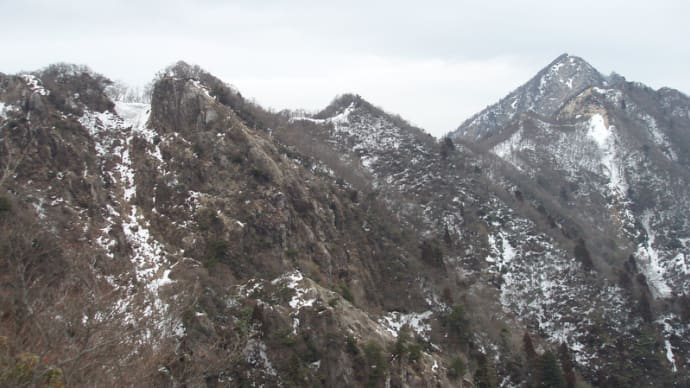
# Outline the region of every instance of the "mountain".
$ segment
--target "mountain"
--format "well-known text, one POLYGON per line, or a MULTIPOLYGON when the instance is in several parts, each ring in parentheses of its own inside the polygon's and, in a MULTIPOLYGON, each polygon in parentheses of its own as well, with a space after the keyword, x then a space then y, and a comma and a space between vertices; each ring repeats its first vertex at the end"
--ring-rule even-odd
POLYGON ((179 62, 160 72, 146 90, 132 90, 86 68, 61 64, 31 73, 0 76, 0 211, 1 385, 29 385, 300 386, 683 386, 688 382, 688 321, 687 276, 674 265, 687 257, 687 208, 682 189, 687 171, 687 96, 669 89, 654 91, 616 77, 604 77, 579 58, 563 56, 498 104, 477 115, 470 129, 439 140, 356 95, 341 95, 319 113, 270 112, 244 98, 241 93, 199 67, 179 62), (642 151, 618 148, 620 127, 637 134, 647 127, 634 126, 632 112, 647 112, 655 121, 663 143, 636 143, 642 151), (625 90, 625 102, 610 100, 606 89, 625 90), (612 166, 635 167, 635 175, 612 166), (638 158, 622 164, 620 155, 638 158))
POLYGON ((639 302, 643 318, 662 328, 667 358, 674 370, 687 367, 687 296, 690 285, 690 248, 687 237, 690 230, 688 214, 690 174, 688 158, 690 147, 690 98, 678 91, 666 88, 654 90, 639 83, 628 82, 621 76, 602 77, 581 59, 562 55, 529 82, 463 124, 450 136, 458 141, 464 142, 518 171, 505 186, 536 192, 535 197, 552 204, 551 212, 577 225, 599 272, 628 290, 639 302), (579 69, 571 88, 563 88, 563 79, 570 86, 571 69, 570 64, 579 69), (547 108, 519 103, 525 101, 549 101, 547 108))
POLYGON ((430 311, 416 279, 428 271, 420 261, 415 235, 390 223, 386 209, 273 140, 266 132, 250 127, 264 112, 243 99, 239 93, 199 68, 180 62, 163 71, 154 81, 149 102, 113 101, 109 96, 123 95, 109 80, 84 68, 61 64, 33 73, 0 76, 2 111, 1 246, 1 386, 59 385, 88 386, 99 384, 162 386, 312 385, 343 386, 378 384, 385 379, 404 386, 447 385, 450 356, 440 355, 425 343, 431 332, 430 311), (395 339, 404 323, 417 331, 395 339), (397 361, 390 361, 388 348, 398 342, 397 361))
MULTIPOLYGON (((635 255, 655 298, 666 298, 687 293, 689 286, 685 261, 688 252, 684 236, 689 227, 685 214, 690 198, 686 189, 690 178, 687 152, 690 148, 690 98, 670 89, 655 91, 641 84, 627 82, 619 76, 589 84, 566 98, 549 97, 556 81, 545 82, 543 74, 566 68, 563 62, 578 63, 578 68, 589 69, 581 60, 573 62, 570 57, 561 57, 537 77, 511 94, 508 99, 525 95, 525 91, 532 88, 536 80, 545 86, 543 95, 529 97, 533 99, 548 99, 555 104, 547 110, 520 106, 498 127, 467 122, 451 136, 470 141, 510 164, 538 184, 565 209, 585 209, 583 223, 589 224, 616 241, 622 251, 635 255)), ((504 110, 504 100, 489 108, 476 117, 494 117, 504 110)), ((587 80, 592 71, 586 70, 587 80)))

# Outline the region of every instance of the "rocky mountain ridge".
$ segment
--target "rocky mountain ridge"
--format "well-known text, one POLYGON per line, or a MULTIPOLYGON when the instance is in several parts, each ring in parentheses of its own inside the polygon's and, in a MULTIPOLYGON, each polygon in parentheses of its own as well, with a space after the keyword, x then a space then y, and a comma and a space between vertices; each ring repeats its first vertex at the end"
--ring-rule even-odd
MULTIPOLYGON (((21 76, 2 76, 3 205, 3 287, 3 384, 19 386, 62 382, 76 386, 117 381, 122 384, 217 386, 254 384, 277 385, 362 385, 394 380, 403 385, 448 384, 448 360, 418 346, 414 335, 401 342, 401 346, 415 345, 414 363, 399 351, 397 364, 389 363, 387 346, 396 339, 388 331, 410 316, 384 318, 382 308, 402 307, 399 297, 404 295, 406 309, 425 303, 422 294, 408 283, 421 271, 406 234, 385 224, 386 211, 328 175, 307 169, 297 155, 270 140, 269 135, 250 128, 228 104, 241 101, 234 90, 197 68, 179 62, 155 81, 150 104, 108 100, 109 81, 88 72, 57 71, 53 81, 50 70, 21 76), (391 279, 386 274, 399 265, 411 270, 391 279), (51 248, 49 257, 40 256, 32 248, 46 245, 51 248)), ((427 330, 418 318, 412 326, 427 330)))
MULTIPOLYGON (((109 382, 202 386, 521 386, 527 384, 682 385, 687 376, 683 290, 687 275, 653 277, 644 265, 653 257, 666 263, 673 252, 684 253, 682 245, 654 257, 659 248, 684 230, 682 204, 659 216, 622 197, 623 190, 604 148, 591 159, 586 175, 576 163, 571 175, 589 197, 585 213, 538 182, 542 169, 570 161, 560 153, 556 164, 530 158, 524 143, 536 141, 531 133, 548 127, 547 136, 564 130, 610 145, 611 110, 588 84, 609 81, 577 57, 560 57, 505 104, 513 110, 475 121, 469 134, 478 134, 478 143, 436 138, 354 95, 341 96, 316 116, 268 111, 244 99, 238 91, 199 68, 180 62, 161 72, 152 83, 149 100, 85 68, 61 64, 30 74, 0 77, 0 116, 2 132, 0 225, 7 236, 0 247, 3 270, 2 316, 3 378, 17 386, 62 381, 74 386, 109 382), (507 146, 493 140, 514 136, 516 125, 527 135, 507 146), (681 295, 672 298, 651 292, 662 283, 681 295), (588 229, 603 224, 599 241, 588 229), (616 237, 615 246, 602 244, 608 234, 616 237)), ((684 163, 687 148, 674 142, 684 136, 683 95, 666 89, 625 99, 628 110, 644 99, 661 100, 656 121, 674 125, 648 153, 669 160, 656 169, 684 163)), ((665 197, 650 194, 657 209, 668 205, 669 197, 683 198, 682 181, 665 197)), ((627 193, 641 184, 624 173, 627 193)))

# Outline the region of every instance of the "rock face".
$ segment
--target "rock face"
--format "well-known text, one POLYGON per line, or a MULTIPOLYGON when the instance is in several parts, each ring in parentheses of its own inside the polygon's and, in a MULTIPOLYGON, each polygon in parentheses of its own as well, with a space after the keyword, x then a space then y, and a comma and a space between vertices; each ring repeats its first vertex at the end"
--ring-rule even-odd
POLYGON ((239 92, 199 68, 180 61, 159 74, 144 97, 85 68, 60 64, 32 74, 0 75, 0 233, 0 302, 1 385, 19 386, 64 382, 68 385, 239 386, 409 386, 634 385, 684 386, 688 380, 688 238, 688 97, 669 89, 655 91, 616 77, 604 77, 578 57, 562 56, 518 90, 461 126, 454 138, 436 139, 354 95, 341 96, 316 116, 269 112, 243 98, 239 92))

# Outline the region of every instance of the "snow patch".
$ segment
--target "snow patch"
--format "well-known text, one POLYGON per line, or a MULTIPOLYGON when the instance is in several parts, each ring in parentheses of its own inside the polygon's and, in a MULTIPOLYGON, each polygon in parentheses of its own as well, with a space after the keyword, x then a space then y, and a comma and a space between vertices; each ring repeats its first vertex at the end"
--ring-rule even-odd
POLYGON ((146 126, 149 118, 151 109, 150 104, 140 103, 128 103, 117 101, 115 109, 118 114, 124 121, 126 123, 131 126, 132 133, 146 140, 152 148, 154 150, 146 152, 152 157, 161 162, 163 162, 161 151, 155 140, 158 135, 156 131, 146 126))
POLYGON ((522 170, 517 153, 527 150, 534 150, 536 146, 530 139, 523 137, 523 130, 522 127, 514 132, 509 138, 491 148, 491 152, 500 158, 510 163, 519 170, 522 170))
POLYGON ((605 125, 604 117, 600 114, 595 114, 590 118, 589 125, 589 129, 587 135, 594 140, 594 142, 598 145, 601 150, 606 150, 608 141, 612 135, 610 128, 605 125))
POLYGON ((7 119, 7 115, 9 112, 13 112, 17 109, 16 107, 12 105, 8 105, 2 102, 0 102, 0 119, 7 119))
POLYGON ((272 365, 266 351, 266 345, 260 340, 252 338, 248 340, 244 350, 245 361, 253 368, 259 368, 268 375, 273 376, 277 376, 277 373, 275 369, 272 365))
POLYGON ((196 79, 192 79, 188 81, 191 82, 197 90, 200 90, 203 94, 209 98, 213 98, 210 93, 209 89, 198 80, 196 79))
POLYGON ((673 161, 677 161, 677 155, 673 150, 666 136, 658 127, 656 120, 651 116, 647 114, 641 114, 640 119, 644 122, 650 136, 652 140, 662 151, 669 159, 673 161))
POLYGON ((43 86, 41 81, 35 76, 31 74, 21 74, 20 76, 25 82, 31 91, 40 95, 45 96, 49 95, 49 91, 43 86))
POLYGON ((618 152, 616 144, 615 126, 606 126, 604 117, 600 114, 595 114, 590 117, 587 136, 592 139, 598 147, 601 157, 601 164, 604 174, 608 177, 609 181, 608 188, 618 196, 624 198, 627 194, 628 185, 625 179, 623 169, 619 161, 618 152))
POLYGON ((312 288, 304 288, 299 286, 304 280, 304 275, 298 270, 296 270, 285 274, 271 282, 274 285, 282 284, 286 287, 294 291, 294 295, 288 303, 293 311, 289 314, 293 319, 293 333, 296 334, 299 327, 300 322, 298 318, 299 310, 305 307, 312 307, 317 300, 316 291, 312 288))
POLYGON ((397 337, 402 327, 406 325, 418 335, 428 341, 431 328, 429 321, 433 314, 433 311, 427 311, 420 313, 411 313, 405 314, 393 311, 395 312, 390 312, 378 320, 378 323, 382 325, 393 337, 397 337))

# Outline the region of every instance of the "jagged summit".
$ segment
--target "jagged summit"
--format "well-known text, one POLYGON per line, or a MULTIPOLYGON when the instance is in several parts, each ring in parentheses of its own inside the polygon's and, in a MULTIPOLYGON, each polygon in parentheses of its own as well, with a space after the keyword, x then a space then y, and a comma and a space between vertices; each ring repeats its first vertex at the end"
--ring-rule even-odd
POLYGON ((497 103, 488 107, 463 123, 456 131, 451 133, 451 137, 460 137, 472 140, 477 140, 492 136, 514 118, 522 113, 533 112, 542 116, 551 116, 568 100, 587 88, 604 85, 606 81, 605 77, 586 61, 579 57, 566 54, 562 54, 540 71, 529 81, 512 92, 497 103))
POLYGON ((214 75, 204 69, 198 65, 188 63, 182 60, 179 60, 158 73, 154 79, 153 83, 158 82, 165 78, 179 79, 187 81, 192 81, 198 87, 204 88, 215 95, 230 92, 234 94, 238 94, 236 88, 226 83, 214 75))
POLYGON ((186 62, 182 60, 178 60, 178 61, 170 65, 158 74, 161 76, 175 77, 179 78, 192 79, 198 79, 202 75, 210 75, 210 74, 197 65, 193 65, 186 62))

